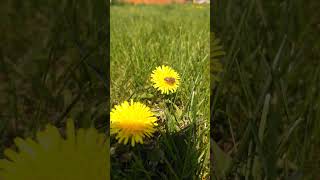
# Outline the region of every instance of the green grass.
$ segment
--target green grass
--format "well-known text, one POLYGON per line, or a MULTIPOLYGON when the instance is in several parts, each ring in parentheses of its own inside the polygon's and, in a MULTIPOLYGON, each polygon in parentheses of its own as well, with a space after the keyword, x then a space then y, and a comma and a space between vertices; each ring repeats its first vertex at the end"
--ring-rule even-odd
POLYGON ((112 137, 111 150, 111 159, 112 165, 111 176, 116 179, 195 179, 208 178, 209 164, 209 100, 210 89, 209 62, 209 5, 199 9, 191 5, 147 6, 133 6, 123 5, 121 6, 111 6, 111 17, 110 21, 111 31, 111 107, 126 100, 133 99, 145 103, 157 113, 160 125, 158 131, 152 139, 147 140, 146 144, 132 148, 128 146, 120 145, 112 137), (167 96, 162 95, 151 86, 150 77, 152 70, 163 64, 171 66, 181 75, 181 85, 175 94, 167 96))
POLYGON ((93 2, 89 1, 39 1, 35 0, 22 2, 5 0, 0 2, 0 17, 1 21, 0 28, 0 104, 0 157, 3 157, 3 150, 11 146, 15 137, 31 137, 48 123, 53 124, 59 128, 64 128, 66 118, 70 117, 74 119, 77 127, 85 127, 94 126, 103 132, 108 129, 106 120, 108 116, 108 87, 107 83, 108 67, 106 49, 108 43, 107 36, 107 9, 105 1, 98 0, 93 2))
POLYGON ((319 119, 320 111, 318 107, 320 100, 319 88, 320 70, 319 61, 320 57, 319 20, 320 15, 318 10, 320 5, 318 1, 285 0, 280 2, 275 0, 266 1, 254 0, 219 0, 214 2, 213 12, 213 30, 220 39, 226 54, 220 59, 224 67, 224 71, 220 76, 221 81, 213 88, 212 97, 211 131, 213 154, 213 179, 319 179, 320 161, 320 126, 319 119))

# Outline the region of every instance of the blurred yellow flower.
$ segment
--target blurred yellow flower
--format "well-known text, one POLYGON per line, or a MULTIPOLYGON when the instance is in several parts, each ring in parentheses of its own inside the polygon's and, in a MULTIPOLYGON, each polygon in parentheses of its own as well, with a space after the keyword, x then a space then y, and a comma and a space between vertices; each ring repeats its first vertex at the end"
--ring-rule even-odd
POLYGON ((64 180, 62 179, 70 180, 89 180, 87 179, 102 180, 109 179, 110 168, 109 165, 109 139, 103 134, 99 134, 96 129, 92 128, 88 129, 80 129, 75 131, 74 125, 70 119, 67 123, 66 138, 61 137, 59 131, 56 127, 49 125, 47 127, 44 131, 37 133, 37 141, 27 138, 26 140, 19 138, 15 138, 15 143, 19 151, 17 152, 11 149, 6 149, 4 153, 7 159, 0 159, 0 180, 64 180))
POLYGON ((157 119, 151 111, 150 108, 139 102, 135 102, 134 103, 132 99, 130 103, 126 101, 120 105, 116 105, 111 111, 110 115, 111 125, 110 123, 111 134, 117 134, 116 138, 120 144, 123 140, 124 145, 125 143, 126 145, 131 138, 131 145, 135 147, 135 143, 139 143, 143 144, 143 138, 147 137, 151 137, 154 132, 155 132, 155 128, 158 124, 156 122, 157 119))
POLYGON ((167 94, 176 92, 177 88, 179 87, 180 81, 180 77, 178 73, 174 70, 168 66, 163 65, 158 67, 152 72, 151 77, 151 82, 153 82, 153 87, 161 91, 162 94, 167 94))

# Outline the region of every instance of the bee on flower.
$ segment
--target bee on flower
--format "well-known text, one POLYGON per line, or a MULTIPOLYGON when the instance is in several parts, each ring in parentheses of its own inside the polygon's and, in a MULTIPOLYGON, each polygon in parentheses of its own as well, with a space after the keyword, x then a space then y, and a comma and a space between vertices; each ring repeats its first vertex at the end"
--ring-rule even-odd
POLYGON ((160 91, 161 91, 162 94, 168 94, 176 92, 177 88, 179 87, 180 81, 180 77, 178 73, 175 70, 168 66, 163 65, 158 67, 152 72, 151 77, 151 82, 153 83, 153 87, 160 91))

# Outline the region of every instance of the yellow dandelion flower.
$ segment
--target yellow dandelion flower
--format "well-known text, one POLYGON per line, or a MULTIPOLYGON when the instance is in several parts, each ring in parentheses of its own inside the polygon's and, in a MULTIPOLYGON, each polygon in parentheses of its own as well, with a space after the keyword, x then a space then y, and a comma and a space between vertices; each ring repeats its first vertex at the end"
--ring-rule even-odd
POLYGON ((151 80, 154 84, 153 83, 153 87, 161 91, 162 94, 166 94, 173 93, 176 91, 179 86, 180 82, 180 77, 178 73, 170 67, 164 65, 158 67, 152 72, 151 76, 151 80))
POLYGON ((111 122, 110 127, 111 131, 109 132, 112 134, 117 134, 116 138, 120 144, 123 140, 124 145, 125 143, 126 145, 131 138, 131 145, 135 147, 135 143, 139 143, 143 144, 143 138, 147 137, 151 137, 154 132, 155 132, 155 128, 158 124, 156 122, 157 119, 151 111, 150 108, 139 102, 135 102, 134 103, 132 99, 130 103, 126 101, 120 105, 116 105, 112 110, 110 114, 110 118, 111 122))
POLYGON ((15 144, 19 150, 18 152, 11 149, 6 149, 4 153, 7 159, 0 159, 0 180, 51 180, 74 179, 78 180, 99 179, 110 179, 109 175, 110 171, 109 160, 109 139, 103 134, 99 134, 96 129, 92 128, 88 129, 81 129, 75 130, 72 121, 67 122, 66 138, 63 138, 56 127, 50 125, 43 131, 37 133, 37 140, 35 141, 29 138, 25 140, 21 138, 15 138, 15 144))

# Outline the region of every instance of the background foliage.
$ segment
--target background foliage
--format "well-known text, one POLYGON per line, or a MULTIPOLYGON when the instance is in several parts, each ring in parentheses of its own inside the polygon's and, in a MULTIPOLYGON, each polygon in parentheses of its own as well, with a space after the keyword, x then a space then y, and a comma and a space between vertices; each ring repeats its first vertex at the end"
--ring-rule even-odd
POLYGON ((220 82, 212 93, 211 131, 213 154, 213 179, 319 179, 320 161, 320 114, 319 107, 320 99, 319 88, 320 72, 319 60, 320 56, 319 15, 319 1, 286 0, 280 1, 272 0, 268 1, 254 0, 218 0, 213 3, 212 12, 212 29, 221 40, 226 55, 221 59, 224 69, 220 82))
POLYGON ((108 90, 107 35, 107 11, 106 2, 102 0, 91 1, 87 0, 40 1, 36 0, 25 1, 11 0, 2 0, 0 4, 0 40, 0 139, 0 158, 4 149, 12 145, 13 139, 18 136, 23 137, 34 136, 37 131, 43 128, 45 124, 50 123, 59 127, 64 127, 66 118, 71 117, 76 120, 77 126, 85 127, 94 126, 104 132, 107 128, 108 90))

